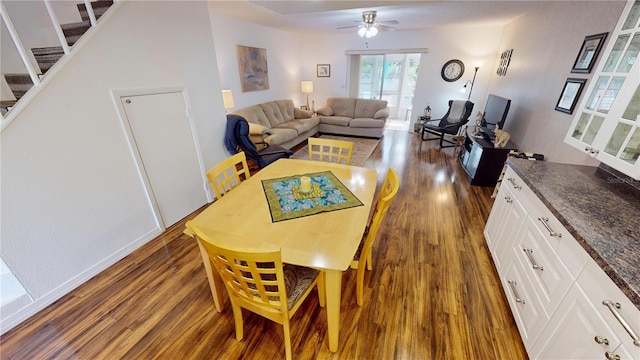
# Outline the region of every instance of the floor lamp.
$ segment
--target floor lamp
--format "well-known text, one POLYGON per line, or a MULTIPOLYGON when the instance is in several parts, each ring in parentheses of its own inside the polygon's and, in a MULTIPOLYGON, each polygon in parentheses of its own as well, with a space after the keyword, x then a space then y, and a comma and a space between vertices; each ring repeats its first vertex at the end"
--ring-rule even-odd
POLYGON ((468 100, 470 100, 470 98, 473 88, 475 80, 479 67, 477 66, 476 65, 474 74, 473 79, 472 81, 467 81, 460 91, 460 92, 465 93, 468 85, 469 85, 470 82, 470 88, 468 96, 468 100))

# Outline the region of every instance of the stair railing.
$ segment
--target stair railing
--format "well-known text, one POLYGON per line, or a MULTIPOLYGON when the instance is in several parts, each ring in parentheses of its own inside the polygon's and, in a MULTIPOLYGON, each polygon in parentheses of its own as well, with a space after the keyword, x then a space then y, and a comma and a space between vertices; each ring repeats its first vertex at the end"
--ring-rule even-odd
POLYGON ((37 72, 34 66, 31 62, 29 58, 26 50, 19 36, 18 35, 14 25, 4 5, 4 2, 0 2, 0 15, 8 30, 10 35, 29 74, 34 85, 34 86, 38 86, 40 82, 37 72))
POLYGON ((89 0, 84 0, 86 10, 89 17, 90 21, 92 27, 95 27, 97 23, 97 20, 95 14, 91 5, 91 1, 89 0))
MULTIPOLYGON (((31 98, 36 90, 42 83, 41 79, 38 73, 39 69, 35 67, 30 58, 27 51, 18 34, 10 16, 5 7, 4 2, 0 0, 0 17, 6 26, 11 37, 23 63, 34 85, 26 93, 33 93, 27 98, 31 98)), ((71 53, 73 46, 69 46, 58 18, 50 0, 42 0, 46 8, 61 46, 64 52, 65 56, 71 53)), ((95 27, 97 23, 97 19, 94 12, 91 4, 91 0, 83 0, 90 21, 91 27, 95 27)), ((0 120, 2 121, 1 128, 3 129, 8 125, 7 116, 13 113, 13 110, 4 115, 1 115, 0 120)), ((121 0, 113 0, 114 5, 121 0)))
MULTIPOLYGON (((55 10, 54 10, 50 0, 44 0, 45 5, 57 36, 59 40, 65 54, 70 54, 70 48, 67 42, 61 26, 56 14, 55 10)), ((88 10, 91 8, 87 9, 88 10)))

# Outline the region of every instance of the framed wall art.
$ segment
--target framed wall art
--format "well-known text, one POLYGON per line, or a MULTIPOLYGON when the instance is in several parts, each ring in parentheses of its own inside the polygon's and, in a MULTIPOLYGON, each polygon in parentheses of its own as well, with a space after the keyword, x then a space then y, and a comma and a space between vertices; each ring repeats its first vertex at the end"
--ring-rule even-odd
POLYGON ((331 65, 329 64, 318 64, 317 67, 317 77, 330 77, 331 67, 331 65))
POLYGON ((599 34, 592 35, 585 37, 585 38, 571 70, 572 73, 590 73, 595 63, 599 53, 604 43, 608 33, 601 33, 599 34))
POLYGON ((507 70, 511 60, 512 52, 513 54, 513 49, 510 49, 505 51, 501 54, 500 61, 497 71, 497 74, 501 76, 506 76, 507 70))
POLYGON ((239 72, 242 92, 245 92, 269 89, 268 71, 266 49, 237 45, 237 52, 239 72))
POLYGON ((563 112, 568 114, 572 114, 578 99, 586 82, 586 79, 572 78, 568 78, 566 81, 561 94, 556 105, 555 110, 563 112))

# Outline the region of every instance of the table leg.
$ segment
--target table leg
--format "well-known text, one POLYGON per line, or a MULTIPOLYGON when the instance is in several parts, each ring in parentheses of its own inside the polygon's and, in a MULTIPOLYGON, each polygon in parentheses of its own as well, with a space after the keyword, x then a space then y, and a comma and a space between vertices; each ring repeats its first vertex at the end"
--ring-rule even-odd
POLYGON ((210 287, 211 292, 213 297, 215 307, 218 312, 222 312, 224 310, 224 306, 223 289, 224 285, 221 280, 221 279, 217 273, 213 271, 208 255, 206 251, 199 241, 195 241, 198 243, 205 270, 210 287))
POLYGON ((332 270, 325 270, 325 284, 326 302, 327 316, 328 330, 329 350, 332 352, 336 352, 338 348, 340 314, 341 292, 341 283, 342 271, 332 270))

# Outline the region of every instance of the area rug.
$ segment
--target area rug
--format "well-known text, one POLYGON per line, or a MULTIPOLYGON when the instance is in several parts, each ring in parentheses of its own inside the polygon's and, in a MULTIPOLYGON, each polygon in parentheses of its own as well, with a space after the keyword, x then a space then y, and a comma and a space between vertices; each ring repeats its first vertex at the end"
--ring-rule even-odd
MULTIPOLYGON (((319 138, 335 139, 340 140, 350 141, 355 143, 351 161, 351 165, 360 166, 364 166, 364 165, 380 141, 379 139, 365 138, 351 137, 332 135, 323 135, 319 138)), ((292 157, 294 159, 308 159, 309 157, 307 144, 303 148, 294 153, 292 157)))

